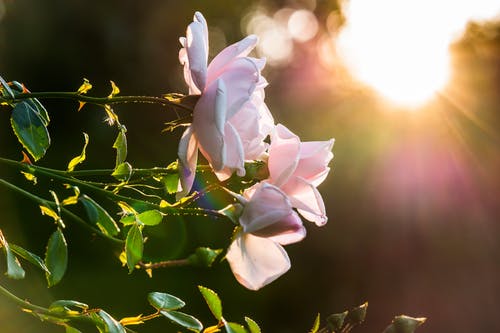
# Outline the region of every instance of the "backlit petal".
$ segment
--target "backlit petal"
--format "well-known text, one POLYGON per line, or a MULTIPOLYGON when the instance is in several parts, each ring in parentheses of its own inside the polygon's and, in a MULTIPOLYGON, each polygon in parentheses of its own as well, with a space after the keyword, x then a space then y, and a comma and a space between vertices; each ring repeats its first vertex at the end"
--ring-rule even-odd
POLYGON ((288 181, 288 180, 293 174, 298 164, 300 148, 300 139, 283 125, 279 124, 276 127, 271 139, 271 144, 269 148, 269 158, 268 165, 270 176, 270 182, 279 187, 288 181))
POLYGON ((257 290, 272 282, 289 270, 290 266, 290 261, 288 255, 282 246, 269 239, 255 236, 251 234, 242 233, 236 237, 228 249, 226 257, 230 265, 232 271, 239 283, 251 290, 257 290))

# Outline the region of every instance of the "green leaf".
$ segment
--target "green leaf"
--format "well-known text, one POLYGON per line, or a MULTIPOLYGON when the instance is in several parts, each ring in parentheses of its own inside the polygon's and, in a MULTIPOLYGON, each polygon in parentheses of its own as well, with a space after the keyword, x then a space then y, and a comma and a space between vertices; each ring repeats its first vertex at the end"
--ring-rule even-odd
POLYGON ((0 76, 0 80, 1 90, 3 96, 7 96, 11 98, 14 98, 14 95, 10 87, 6 81, 0 76))
POLYGON ((103 319, 106 329, 105 333, 126 333, 125 328, 115 319, 106 312, 103 310, 99 310, 98 315, 103 319))
POLYGON ((50 304, 49 309, 50 312, 63 312, 74 311, 75 307, 77 310, 85 310, 89 308, 87 304, 80 302, 72 300, 57 300, 50 304))
POLYGON ((238 225, 239 223, 239 218, 241 215, 243 210, 243 206, 240 204, 231 204, 218 211, 220 213, 224 215, 230 219, 234 224, 238 225))
POLYGON ((345 318, 345 322, 353 325, 357 325, 361 323, 365 320, 368 304, 366 301, 365 303, 348 311, 348 313, 346 317, 345 318))
POLYGON ((67 169, 69 172, 73 171, 76 166, 77 165, 83 162, 86 158, 86 149, 89 142, 89 138, 88 134, 84 132, 83 134, 84 136, 84 145, 82 151, 80 155, 73 158, 69 163, 67 169))
POLYGON ((90 221, 98 226, 99 229, 105 234, 114 236, 117 235, 120 230, 113 218, 109 215, 107 211, 98 204, 91 198, 86 195, 79 195, 81 196, 77 199, 81 201, 84 206, 90 221))
POLYGON ((0 244, 3 248, 6 256, 7 266, 7 270, 5 274, 10 278, 15 279, 23 279, 25 275, 25 271, 21 266, 16 256, 12 252, 10 247, 8 243, 0 230, 0 244))
POLYGON ((16 104, 12 110, 11 123, 13 129, 19 141, 35 160, 36 161, 44 156, 50 144, 50 137, 44 121, 40 116, 38 111, 33 106, 33 105, 26 101, 23 101, 16 104))
POLYGON ((163 311, 163 310, 159 312, 173 322, 191 331, 195 332, 199 332, 203 329, 203 325, 199 320, 192 316, 181 312, 175 311, 163 311))
POLYGON ((192 255, 190 255, 187 259, 191 265, 199 266, 204 267, 211 267, 217 257, 222 253, 222 249, 213 249, 206 247, 198 247, 192 255))
POLYGON ((163 216, 161 212, 157 210, 149 210, 141 213, 137 215, 136 219, 141 223, 145 225, 152 226, 157 225, 162 221, 163 217, 163 216))
POLYGON ((326 323, 327 327, 330 331, 340 331, 341 329, 344 325, 344 321, 348 313, 348 311, 344 311, 344 312, 329 315, 326 320, 327 324, 326 323))
POLYGON ((130 163, 126 162, 120 164, 116 167, 111 175, 120 181, 124 181, 125 182, 129 180, 132 174, 133 170, 133 169, 130 163))
MULTIPOLYGON (((23 101, 26 102, 30 104, 30 105, 36 112, 40 117, 44 125, 46 126, 49 124, 50 120, 49 116, 44 106, 40 103, 38 99, 34 98, 30 98, 32 99, 27 99, 23 101)), ((12 80, 11 85, 12 90, 18 93, 29 93, 29 90, 21 83, 17 81, 13 81, 12 80)))
POLYGON ((142 259, 143 253, 143 238, 140 226, 137 224, 133 224, 129 231, 128 230, 125 246, 126 257, 127 261, 127 265, 129 269, 129 273, 133 271, 136 264, 142 259))
POLYGON ((413 333, 417 327, 423 324, 426 320, 426 318, 415 318, 408 316, 404 315, 400 315, 395 317, 392 322, 382 333, 413 333))
POLYGON ((45 272, 50 274, 50 272, 43 261, 39 256, 34 254, 23 248, 14 244, 10 244, 10 247, 12 251, 13 252, 24 259, 28 261, 34 265, 45 271, 45 272))
POLYGON ((222 319, 222 306, 221 301, 218 295, 212 290, 208 288, 202 286, 198 286, 198 287, 208 306, 210 310, 216 319, 219 321, 222 319))
POLYGON ((237 323, 229 322, 224 322, 224 326, 226 330, 227 333, 247 333, 247 330, 241 325, 237 323))
POLYGON ((45 264, 47 268, 50 273, 46 273, 46 277, 49 287, 53 286, 60 282, 65 273, 67 266, 68 253, 67 252, 67 244, 62 231, 59 227, 51 236, 49 239, 46 251, 45 260, 45 264))
POLYGON ((73 327, 69 326, 66 325, 65 328, 65 333, 82 333, 81 331, 73 327))
POLYGON ((259 326, 255 321, 248 317, 245 317, 245 320, 249 329, 250 333, 261 333, 261 330, 259 326))
POLYGON ((124 226, 131 225, 135 223, 136 223, 136 215, 132 214, 128 214, 130 215, 126 215, 121 218, 120 221, 124 226))
POLYGON ((178 189, 179 178, 179 174, 177 173, 171 173, 173 174, 168 174, 161 178, 165 187, 166 192, 169 194, 173 194, 177 193, 178 189))
POLYGON ((166 293, 156 292, 152 292, 148 294, 148 300, 151 305, 158 310, 176 310, 181 308, 185 306, 185 302, 175 296, 166 293))
POLYGON ((121 125, 120 130, 114 143, 113 146, 117 151, 116 160, 115 166, 117 167, 121 164, 125 162, 127 155, 127 141, 125 133, 126 133, 126 129, 125 126, 121 125))
POLYGON ((310 331, 309 333, 317 333, 319 329, 320 325, 320 314, 318 313, 313 324, 313 326, 310 331))

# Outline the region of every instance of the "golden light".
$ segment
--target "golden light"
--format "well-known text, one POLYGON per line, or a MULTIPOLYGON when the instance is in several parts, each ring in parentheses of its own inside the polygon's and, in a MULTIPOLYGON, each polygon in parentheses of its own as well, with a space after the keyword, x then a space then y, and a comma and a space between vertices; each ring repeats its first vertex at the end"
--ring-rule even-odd
POLYGON ((397 104, 413 107, 419 106, 427 101, 448 82, 450 75, 450 57, 448 48, 451 42, 458 37, 469 20, 479 20, 493 17, 500 12, 500 3, 496 0, 480 0, 472 2, 447 0, 434 1, 430 0, 415 1, 387 0, 372 1, 368 0, 352 0, 343 4, 343 10, 346 20, 346 24, 337 36, 337 46, 338 52, 354 76, 376 89, 379 93, 397 104))

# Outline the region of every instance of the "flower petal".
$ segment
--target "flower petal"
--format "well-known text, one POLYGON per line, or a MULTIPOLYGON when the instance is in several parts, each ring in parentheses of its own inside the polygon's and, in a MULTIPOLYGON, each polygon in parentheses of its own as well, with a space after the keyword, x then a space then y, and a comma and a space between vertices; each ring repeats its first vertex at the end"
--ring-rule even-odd
POLYGON ((230 265, 232 271, 239 283, 251 290, 257 290, 272 282, 282 275, 290 269, 290 260, 286 252, 282 246, 269 239, 259 237, 241 232, 231 244, 227 252, 226 257, 230 265))
POLYGON ((293 176, 281 189, 288 195, 293 207, 297 208, 303 217, 312 222, 314 222, 319 226, 326 224, 327 220, 324 203, 321 195, 314 185, 302 178, 293 176))
POLYGON ((288 181, 288 180, 293 174, 297 166, 299 161, 300 143, 300 139, 283 125, 279 124, 276 127, 271 139, 271 144, 269 148, 269 158, 268 165, 270 176, 270 182, 279 187, 288 181))
POLYGON ((246 172, 244 164, 244 155, 243 146, 239 134, 233 126, 228 122, 225 127, 224 144, 226 151, 226 157, 224 167, 222 170, 218 171, 216 170, 215 172, 219 180, 222 181, 228 179, 235 170, 238 176, 243 177, 246 172))
POLYGON ((185 52, 179 52, 179 59, 184 66, 184 75, 187 83, 191 90, 203 91, 205 88, 207 77, 208 47, 208 30, 206 22, 201 13, 196 12, 194 16, 194 20, 188 27, 186 33, 186 38, 180 41, 184 45, 185 52), (190 86, 194 82, 194 87, 190 86))
POLYGON ((198 144, 196 138, 193 134, 192 127, 188 127, 182 136, 180 140, 178 149, 179 163, 180 174, 178 191, 177 196, 177 200, 189 193, 192 187, 194 180, 196 172, 197 159, 198 151, 198 144))
POLYGON ((196 105, 193 112, 193 120, 192 124, 193 130, 199 142, 199 146, 200 150, 215 171, 220 171, 225 167, 226 151, 224 140, 224 127, 226 116, 226 89, 223 80, 218 80, 206 88, 196 105))
POLYGON ((299 162, 293 176, 298 176, 303 178, 316 186, 320 185, 326 177, 329 171, 328 164, 333 157, 333 153, 331 151, 334 143, 334 139, 326 141, 322 141, 302 142, 300 149, 300 157, 299 162))
MULTIPOLYGON (((237 112, 241 109, 244 104, 250 100, 260 80, 260 73, 256 63, 247 57, 236 59, 226 66, 222 72, 218 73, 217 79, 223 79, 227 88, 227 119, 229 119, 237 112)), ((209 83, 213 80, 212 72, 209 72, 209 83)))
MULTIPOLYGON (((292 206, 286 195, 278 188, 270 184, 262 182, 249 189, 254 193, 245 205, 239 220, 244 232, 251 233, 261 231, 261 236, 271 236, 277 233, 262 234, 261 230, 283 221, 286 228, 289 222, 286 219, 292 211, 292 206)), ((244 197, 248 198, 248 196, 244 192, 244 197)), ((274 227, 274 231, 280 227, 274 227)))
POLYGON ((207 70, 212 74, 209 75, 217 76, 223 71, 225 70, 225 66, 236 58, 243 57, 247 56, 253 49, 256 45, 258 41, 258 37, 254 35, 249 35, 242 40, 227 47, 218 54, 211 62, 207 70))

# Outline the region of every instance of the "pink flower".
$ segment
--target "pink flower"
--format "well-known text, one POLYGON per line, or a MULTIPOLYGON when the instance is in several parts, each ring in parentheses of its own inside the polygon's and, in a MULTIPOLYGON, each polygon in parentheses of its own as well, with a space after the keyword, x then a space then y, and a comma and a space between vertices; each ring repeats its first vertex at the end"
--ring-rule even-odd
POLYGON ((288 255, 281 245, 291 244, 300 241, 305 237, 306 231, 300 218, 294 210, 286 195, 277 187, 265 182, 261 182, 248 189, 244 193, 244 208, 239 220, 241 226, 229 248, 226 256, 232 271, 238 281, 248 289, 257 290, 270 283, 290 269, 290 261, 288 255))
POLYGON ((323 199, 322 198, 316 187, 323 182, 330 170, 328 164, 333 157, 331 150, 334 143, 334 138, 326 141, 301 142, 297 135, 293 133, 283 125, 278 124, 272 136, 269 151, 269 155, 268 166, 270 175, 267 181, 272 184, 280 188, 288 197, 293 205, 304 218, 315 223, 319 226, 324 225, 327 221, 323 199))
POLYGON ((268 136, 274 124, 273 118, 264 102, 264 87, 268 84, 260 73, 265 64, 264 60, 247 57, 257 42, 257 36, 251 35, 238 42, 227 47, 216 56, 208 66, 208 31, 206 22, 201 13, 195 12, 194 21, 187 28, 186 37, 179 39, 183 47, 179 53, 179 58, 184 67, 184 77, 189 89, 190 94, 201 94, 193 112, 193 122, 183 134, 179 144, 178 152, 181 169, 181 195, 188 193, 193 185, 199 149, 209 163, 220 180, 225 180, 235 172, 240 176, 245 176, 244 161, 252 159, 258 159, 268 147, 263 140, 268 136))

